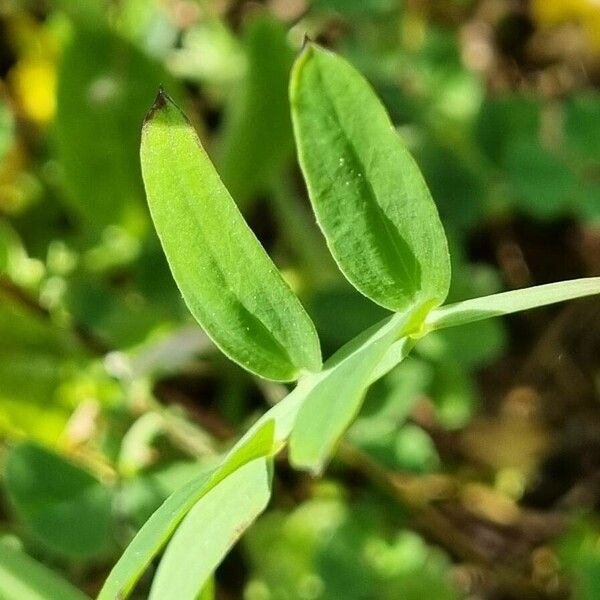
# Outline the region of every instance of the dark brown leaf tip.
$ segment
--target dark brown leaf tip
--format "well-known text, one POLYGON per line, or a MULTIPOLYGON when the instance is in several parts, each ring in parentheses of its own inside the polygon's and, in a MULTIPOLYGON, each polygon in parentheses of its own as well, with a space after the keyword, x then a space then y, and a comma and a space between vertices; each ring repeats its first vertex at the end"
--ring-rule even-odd
POLYGON ((175 109, 188 124, 191 123, 185 114, 174 101, 161 85, 159 88, 153 104, 144 119, 143 125, 145 126, 155 118, 161 111, 165 111, 165 109, 175 109))
POLYGON ((307 33, 304 33, 303 40, 301 48, 302 51, 305 50, 308 45, 312 43, 312 39, 310 37, 307 33))
POLYGON ((147 113, 144 119, 144 124, 150 121, 155 115, 158 111, 166 107, 169 102, 172 102, 170 98, 161 85, 160 85, 156 96, 152 106, 147 113))

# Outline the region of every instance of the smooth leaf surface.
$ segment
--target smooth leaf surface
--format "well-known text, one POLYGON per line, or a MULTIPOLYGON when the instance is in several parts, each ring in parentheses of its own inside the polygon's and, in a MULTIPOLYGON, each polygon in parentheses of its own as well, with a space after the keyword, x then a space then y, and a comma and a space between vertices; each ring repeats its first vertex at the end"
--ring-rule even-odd
POLYGON ((321 364, 319 342, 312 322, 244 220, 209 159, 192 127, 177 106, 161 91, 144 124, 141 149, 142 171, 151 213, 174 277, 189 309, 208 334, 225 354, 250 371, 266 378, 285 381, 297 378, 301 369, 317 371, 321 364))
POLYGON ((129 545, 111 572, 98 596, 98 600, 110 600, 127 598, 143 573, 152 560, 162 549, 190 509, 213 488, 239 468, 256 459, 270 454, 273 449, 274 423, 268 420, 253 428, 244 436, 228 454, 217 468, 194 479, 171 495, 149 519, 129 545))
POLYGON ((150 600, 195 600, 203 586, 229 550, 250 524, 265 509, 271 494, 271 477, 267 459, 259 458, 238 469, 209 492, 192 508, 177 530, 167 548, 157 571, 150 594, 150 600))
POLYGON ((196 600, 215 600, 215 588, 214 575, 208 581, 202 590, 200 594, 196 600))
POLYGON ((417 340, 410 337, 403 337, 392 344, 385 353, 371 374, 369 380, 369 385, 383 377, 387 374, 407 357, 415 345, 417 340))
POLYGON ((381 376, 408 353, 408 343, 398 339, 410 333, 412 325, 419 316, 419 310, 395 315, 374 326, 344 346, 326 362, 322 372, 300 382, 299 389, 306 385, 305 397, 296 417, 290 439, 290 461, 294 466, 318 473, 322 471, 336 444, 358 412, 367 389, 377 376, 381 376))
POLYGON ((108 549, 111 530, 111 491, 88 473, 57 455, 31 443, 25 443, 11 450, 6 465, 6 489, 17 514, 31 532, 47 546, 57 552, 70 556, 93 556, 108 549))
POLYGON ((504 315, 591 295, 600 294, 600 277, 593 277, 553 283, 476 298, 447 305, 431 312, 427 317, 425 327, 439 329, 461 325, 485 319, 504 315))
POLYGON ((5 600, 90 600, 85 594, 60 577, 53 571, 19 550, 12 547, 7 543, 0 541, 0 597, 5 600))
POLYGON ((292 74, 290 92, 293 123, 299 158, 313 207, 330 249, 340 268, 350 282, 366 296, 385 307, 395 311, 403 310, 417 302, 428 302, 432 306, 440 305, 447 295, 450 278, 450 267, 446 238, 433 201, 417 166, 374 92, 361 75, 346 60, 309 43, 296 62, 292 74))

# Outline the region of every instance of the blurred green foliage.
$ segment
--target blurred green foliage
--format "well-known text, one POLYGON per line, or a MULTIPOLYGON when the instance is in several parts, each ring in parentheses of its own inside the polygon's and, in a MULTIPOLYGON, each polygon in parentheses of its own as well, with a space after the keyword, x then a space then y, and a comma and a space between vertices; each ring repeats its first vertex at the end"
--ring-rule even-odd
POLYGON ((110 537, 111 497, 109 490, 88 473, 40 447, 30 444, 24 444, 14 448, 8 456, 5 475, 9 498, 18 516, 38 539, 54 551, 73 557, 86 557, 108 551, 110 537))
POLYGON ((396 523, 376 497, 366 497, 349 503, 343 491, 334 486, 324 486, 315 491, 314 497, 291 512, 273 511, 260 519, 246 537, 244 543, 254 570, 254 577, 247 585, 245 597, 251 600, 259 600, 266 597, 281 600, 291 597, 325 599, 347 598, 353 600, 364 598, 392 599, 402 597, 408 600, 429 597, 450 600, 458 597, 447 578, 448 560, 440 552, 430 548, 417 534, 402 528, 401 521, 396 523), (390 528, 396 532, 390 535, 390 528))
MULTIPOLYGON (((0 422, 3 504, 0 549, 0 594, 9 600, 80 597, 67 581, 94 597, 120 553, 148 517, 172 491, 199 474, 286 389, 259 382, 219 356, 187 314, 150 223, 140 178, 139 147, 141 123, 161 83, 190 114, 222 177, 253 228, 316 322, 325 356, 388 313, 352 290, 336 271, 312 217, 294 160, 287 91, 289 68, 305 34, 336 49, 367 75, 422 168, 451 242, 454 263, 450 302, 547 280, 600 274, 600 8, 591 0, 503 1, 275 0, 264 3, 202 0, 59 1, 7 0, 0 4, 0 422), (13 585, 27 571, 31 589, 13 585)), ((598 338, 598 305, 579 305, 569 313, 545 312, 434 333, 418 346, 414 355, 375 385, 344 442, 362 459, 341 452, 323 484, 284 470, 275 479, 273 504, 216 574, 217 596, 248 600, 524 597, 595 599, 600 595, 597 512, 598 338)), ((143 579, 136 597, 147 598, 149 579, 143 579)))

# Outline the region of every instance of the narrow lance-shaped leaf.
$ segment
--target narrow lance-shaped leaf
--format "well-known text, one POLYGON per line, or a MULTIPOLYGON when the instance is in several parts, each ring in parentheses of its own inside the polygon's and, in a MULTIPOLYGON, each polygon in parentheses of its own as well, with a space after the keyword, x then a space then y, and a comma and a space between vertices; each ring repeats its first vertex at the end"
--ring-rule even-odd
POLYGON ((274 433, 274 423, 270 420, 262 420, 261 424, 256 424, 236 445, 227 455, 216 469, 196 478, 172 494, 150 518, 129 545, 107 578, 97 600, 125 599, 130 595, 135 585, 151 561, 162 549, 190 509, 204 496, 222 481, 242 466, 258 458, 269 455, 273 451, 274 433))
POLYGON ((229 193, 225 188, 192 127, 178 108, 161 89, 143 127, 141 150, 142 171, 151 213, 174 277, 190 311, 223 352, 248 370, 269 379, 285 381, 296 379, 301 370, 318 371, 321 365, 319 342, 312 322, 242 217, 229 193))
POLYGON ((358 412, 368 387, 376 378, 384 374, 407 355, 412 345, 405 337, 418 327, 423 317, 424 306, 416 310, 394 315, 374 326, 344 346, 325 363, 323 371, 300 381, 297 389, 306 395, 296 417, 290 439, 290 460, 294 466, 318 473, 322 471, 337 443, 358 412))
POLYGON ((291 78, 290 93, 293 122, 300 163, 314 210, 329 247, 341 270, 352 284, 367 297, 391 310, 401 311, 415 304, 428 303, 431 308, 440 305, 447 295, 450 278, 450 266, 446 238, 435 206, 419 169, 392 124, 384 108, 367 82, 349 63, 332 53, 309 43, 295 63, 291 78))
POLYGON ((195 600, 204 585, 230 549, 244 531, 265 508, 271 495, 271 476, 267 459, 261 457, 240 468, 214 488, 193 507, 180 525, 168 546, 161 561, 152 586, 149 600, 195 600))
POLYGON ((555 303, 592 295, 600 294, 600 277, 596 277, 565 281, 505 292, 459 302, 442 307, 430 313, 425 324, 427 329, 440 329, 448 327, 457 326, 485 319, 509 314, 555 303))

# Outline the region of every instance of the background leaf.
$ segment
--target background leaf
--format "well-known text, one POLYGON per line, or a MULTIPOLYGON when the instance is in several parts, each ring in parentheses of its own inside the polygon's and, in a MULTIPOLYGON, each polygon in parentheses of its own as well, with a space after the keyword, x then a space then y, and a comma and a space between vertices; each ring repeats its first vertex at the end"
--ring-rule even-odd
POLYGON ((111 491, 89 474, 57 455, 31 443, 27 443, 16 447, 9 454, 6 466, 6 483, 8 494, 17 514, 31 532, 49 548, 64 555, 75 556, 95 556, 107 550, 110 542, 111 526, 111 491))
POLYGON ((0 162, 2 162, 13 141, 14 133, 14 121, 12 113, 4 98, 0 96, 0 162))
POLYGON ((6 541, 0 541, 0 597, 5 600, 89 600, 88 596, 67 582, 50 569, 35 560, 23 552, 13 547, 6 541))
POLYGON ((18 305, 0 293, 0 390, 0 431, 9 438, 18 438, 24 435, 48 444, 56 444, 74 407, 59 392, 60 386, 69 379, 69 375, 81 365, 84 353, 68 333, 54 326, 42 317, 18 305))
POLYGON ((262 11, 247 24, 244 36, 247 59, 247 69, 241 89, 232 92, 222 141, 220 171, 224 183, 240 208, 244 210, 249 201, 261 194, 265 194, 292 154, 293 148, 293 137, 287 97, 288 81, 294 55, 287 41, 285 27, 268 13, 262 11))
POLYGON ((161 66, 127 41, 100 25, 97 29, 78 27, 62 59, 58 83, 56 129, 57 147, 72 205, 89 230, 95 231, 108 224, 122 221, 125 215, 129 218, 143 210, 143 187, 137 158, 139 149, 139 129, 143 115, 159 84, 168 85, 175 95, 177 87, 161 66))
POLYGON ((310 498, 292 508, 284 507, 274 509, 260 518, 244 538, 243 544, 255 577, 246 585, 245 594, 249 598, 267 596, 274 600, 294 598, 301 594, 320 600, 362 600, 366 598, 381 600, 420 600, 424 597, 440 600, 455 600, 461 596, 451 583, 451 572, 449 560, 439 549, 428 546, 419 535, 403 527, 400 515, 394 510, 391 515, 374 497, 346 495, 338 484, 317 485, 310 498))

